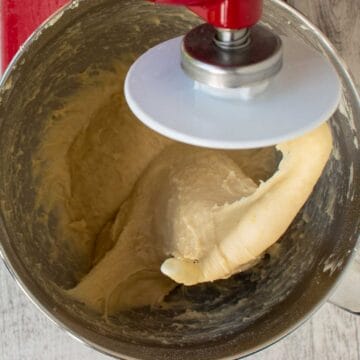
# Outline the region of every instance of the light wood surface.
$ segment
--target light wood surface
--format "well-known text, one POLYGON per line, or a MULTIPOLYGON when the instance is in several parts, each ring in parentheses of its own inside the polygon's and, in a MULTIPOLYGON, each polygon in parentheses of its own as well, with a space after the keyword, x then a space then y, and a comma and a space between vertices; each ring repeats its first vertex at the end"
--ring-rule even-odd
MULTIPOLYGON (((109 358, 79 343, 47 319, 26 297, 16 285, 3 264, 0 264, 0 360, 105 360, 109 358)), ((291 335, 269 348, 247 359, 251 360, 360 360, 360 318, 349 314, 327 303, 315 316, 291 335)))
MULTIPOLYGON (((104 360, 109 358, 92 350, 73 339, 51 322, 35 308, 20 290, 8 273, 4 265, 0 263, 0 360, 104 360)), ((288 337, 269 348, 249 358, 249 360, 360 360, 360 318, 343 311, 327 303, 313 318, 288 337)), ((291 0, 287 2, 296 7, 305 14, 327 34, 350 66, 358 85, 360 81, 360 0, 291 0)))
POLYGON ((304 14, 325 33, 335 46, 346 62, 359 88, 360 83, 360 0, 286 0, 286 2, 304 14))

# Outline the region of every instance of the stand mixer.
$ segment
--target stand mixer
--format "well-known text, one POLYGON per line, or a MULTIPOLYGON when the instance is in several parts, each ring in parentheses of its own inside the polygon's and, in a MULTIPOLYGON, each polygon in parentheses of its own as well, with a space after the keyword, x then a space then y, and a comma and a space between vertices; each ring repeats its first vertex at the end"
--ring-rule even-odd
POLYGON ((163 43, 149 50, 135 62, 129 71, 125 84, 125 94, 130 107, 139 120, 154 130, 175 140, 199 146, 233 149, 262 147, 276 144, 299 136, 329 119, 339 104, 341 92, 340 82, 333 67, 325 57, 299 42, 278 35, 265 26, 257 25, 262 13, 262 0, 151 0, 160 4, 184 5, 207 22, 195 28, 184 36, 163 43))
MULTIPOLYGON (((304 42, 310 47, 321 51, 335 67, 344 89, 340 108, 329 121, 334 137, 334 156, 310 200, 302 212, 308 216, 298 218, 284 242, 286 251, 277 262, 266 264, 265 276, 251 286, 247 274, 230 284, 224 284, 224 291, 219 294, 210 288, 190 293, 191 309, 201 313, 192 323, 167 311, 150 313, 145 310, 122 316, 116 323, 107 323, 96 314, 86 311, 66 297, 58 288, 66 288, 72 280, 73 270, 50 262, 49 241, 53 238, 48 228, 37 224, 38 215, 34 210, 33 183, 31 169, 41 130, 47 127, 49 118, 59 107, 59 102, 50 100, 66 98, 78 87, 77 76, 88 69, 111 69, 113 59, 126 59, 126 67, 150 48, 173 37, 179 36, 198 24, 198 17, 178 7, 154 6, 146 1, 120 0, 77 0, 52 16, 22 47, 2 78, 0 157, 1 222, 0 231, 0 252, 6 264, 24 291, 52 320, 78 339, 103 352, 119 358, 188 360, 231 359, 240 358, 270 345, 291 332, 308 318, 326 301, 343 276, 357 242, 360 227, 359 216, 360 197, 358 183, 359 173, 359 97, 344 64, 324 36, 304 17, 280 0, 269 0, 264 3, 263 24, 273 31, 304 42), (218 316, 221 309, 226 309, 226 316, 218 316), (298 229, 306 232, 301 238, 298 229), (310 217, 317 221, 305 222, 310 217)), ((13 50, 18 45, 56 8, 56 1, 4 0, 13 25, 3 35, 13 50), (28 15, 30 5, 33 10, 31 19, 28 15)), ((179 44, 177 66, 180 70, 181 53, 179 44)), ((322 101, 319 95, 309 102, 322 101)), ((256 102, 256 98, 247 102, 252 105, 256 102)), ((186 74, 185 79, 194 82, 186 74)))
MULTIPOLYGON (((270 29, 257 24, 262 16, 263 0, 149 0, 156 4, 185 6, 206 21, 182 37, 172 39, 149 50, 135 62, 129 71, 125 85, 125 93, 129 106, 139 120, 154 130, 168 137, 182 142, 205 147, 229 149, 253 148, 273 145, 299 136, 311 130, 330 118, 339 104, 341 93, 341 86, 335 70, 328 60, 316 51, 297 41, 277 35, 270 29)), ((67 1, 34 2, 26 0, 20 3, 3 1, 3 29, 2 33, 3 41, 2 65, 4 70, 17 50, 39 23, 67 1), (27 9, 33 9, 30 17, 27 9)))

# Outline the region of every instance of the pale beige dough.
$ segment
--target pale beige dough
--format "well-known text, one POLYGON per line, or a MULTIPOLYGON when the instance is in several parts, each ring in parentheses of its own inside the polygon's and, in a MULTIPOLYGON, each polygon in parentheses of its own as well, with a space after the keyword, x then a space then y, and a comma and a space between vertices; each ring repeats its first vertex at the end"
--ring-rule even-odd
MULTIPOLYGON (((66 292, 72 297, 99 312, 112 313, 134 307, 157 304, 179 283, 189 285, 228 277, 250 265, 283 234, 310 194, 326 163, 330 153, 332 140, 329 128, 325 125, 301 138, 277 147, 283 156, 277 172, 269 178, 275 168, 276 154, 273 148, 250 151, 215 151, 175 143, 149 130, 136 120, 127 108, 121 89, 124 71, 121 67, 116 73, 102 73, 94 81, 83 75, 84 86, 56 115, 56 121, 50 122, 34 163, 34 174, 39 181, 37 201, 40 207, 49 213, 55 210, 58 220, 57 245, 70 247, 71 257, 79 261, 78 285, 66 292)), ((62 261, 60 256, 53 261, 62 261)))
MULTIPOLYGON (((168 209, 175 207, 166 223, 171 226, 173 231, 166 241, 174 244, 176 251, 172 248, 170 252, 174 257, 167 260, 163 263, 161 268, 162 272, 178 282, 187 285, 194 285, 201 282, 212 281, 229 277, 240 270, 242 266, 257 259, 262 253, 277 241, 286 230, 309 196, 321 174, 328 159, 332 148, 332 139, 329 127, 325 124, 310 133, 295 140, 278 145, 277 149, 283 154, 283 158, 279 165, 278 171, 268 180, 260 185, 256 190, 241 194, 232 201, 221 201, 221 192, 208 186, 209 179, 201 185, 204 192, 209 191, 215 199, 198 207, 194 212, 192 208, 202 198, 198 196, 189 197, 188 202, 179 199, 175 206, 169 203, 164 206, 168 209), (183 233, 187 226, 185 219, 192 219, 191 229, 193 234, 183 233), (195 249, 201 247, 201 252, 187 253, 187 248, 195 249), (174 227, 180 220, 181 224, 178 228, 174 227), (203 214, 203 218, 198 218, 197 213, 203 214)), ((187 177, 185 181, 190 185, 193 180, 187 177)), ((167 197, 172 200, 172 194, 167 197)), ((239 175, 235 177, 240 180, 239 175)), ((186 192, 191 193, 190 189, 186 192)))

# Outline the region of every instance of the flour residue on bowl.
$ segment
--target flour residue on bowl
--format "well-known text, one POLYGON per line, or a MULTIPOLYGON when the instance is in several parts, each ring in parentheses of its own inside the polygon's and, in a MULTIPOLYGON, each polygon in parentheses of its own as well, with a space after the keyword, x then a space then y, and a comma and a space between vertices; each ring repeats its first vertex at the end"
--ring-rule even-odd
MULTIPOLYGON (((33 172, 38 184, 37 206, 43 215, 43 221, 48 223, 50 218, 56 219, 54 238, 51 251, 51 261, 58 263, 64 255, 62 248, 66 248, 67 255, 74 259, 78 282, 92 268, 102 260, 105 255, 114 245, 113 233, 116 225, 121 232, 121 223, 126 217, 127 199, 139 177, 154 157, 166 148, 170 150, 175 146, 173 142, 149 130, 134 118, 127 108, 122 95, 122 77, 125 71, 119 67, 115 73, 105 72, 95 75, 91 72, 81 75, 81 90, 63 108, 54 112, 44 131, 43 140, 38 151, 38 155, 33 160, 33 172), (123 219, 115 218, 120 208, 122 212, 123 219)), ((256 178, 265 180, 275 164, 275 153, 273 148, 259 151, 245 152, 247 158, 253 158, 257 163, 256 167, 250 163, 244 167, 253 173, 256 178), (268 160, 259 162, 260 158, 268 160)), ((162 280, 164 284, 160 295, 155 295, 153 303, 157 302, 177 284, 160 274, 161 261, 157 260, 146 270, 145 277, 162 280)), ((94 296, 93 307, 100 311, 106 311, 119 288, 109 292, 109 296, 99 300, 94 296)), ((237 152, 231 152, 232 161, 243 162, 244 158, 237 152)), ((205 156, 217 158, 216 152, 204 150, 205 156)), ((178 151, 192 151, 192 146, 176 145, 182 147, 178 151)), ((145 274, 136 270, 137 276, 140 280, 145 274)), ((152 245, 143 252, 150 253, 152 245)), ((151 303, 148 297, 143 305, 151 303)), ((131 305, 137 305, 134 298, 131 305)), ((135 298, 139 297, 135 290, 135 298)))
MULTIPOLYGON (((266 251, 284 232, 310 193, 326 162, 331 146, 321 146, 329 133, 326 126, 309 136, 279 146, 285 157, 280 163, 280 171, 272 177, 278 162, 278 153, 272 148, 242 151, 217 151, 178 144, 153 132, 137 121, 128 109, 122 93, 123 79, 126 69, 118 64, 114 72, 88 70, 79 77, 80 89, 58 110, 54 111, 43 133, 43 139, 33 160, 33 174, 37 184, 37 208, 43 222, 51 225, 52 243, 49 253, 51 262, 58 264, 66 257, 73 267, 73 286, 66 290, 67 294, 97 312, 110 316, 121 310, 157 305, 179 285, 170 278, 186 284, 224 279, 257 263, 266 251), (213 251, 226 243, 227 233, 233 234, 231 227, 240 234, 258 226, 263 221, 268 221, 268 234, 255 241, 244 239, 248 245, 237 251, 237 256, 228 270, 220 269, 221 257, 212 265, 206 265, 213 251), (209 275, 193 280, 178 280, 173 272, 168 277, 159 271, 165 260, 172 257, 185 260, 184 267, 192 262, 191 269, 202 266, 199 273, 209 275), (283 199, 289 208, 277 226, 276 207, 272 207, 271 193, 276 204, 281 198, 281 187, 287 187, 287 196, 293 196, 291 201, 283 199), (315 173, 307 174, 306 170, 312 160, 305 161, 299 147, 317 146, 313 168, 315 173), (259 214, 258 225, 247 225, 244 219, 252 211, 259 214), (211 223, 217 216, 222 225, 214 232, 211 223), (295 171, 291 162, 304 165, 304 170, 295 171), (261 214, 261 207, 270 206, 268 213, 261 214), (213 237, 221 228, 224 235, 213 237), (257 205, 261 201, 268 205, 257 205)), ((221 252, 229 261, 235 250, 226 255, 225 246, 221 252)))

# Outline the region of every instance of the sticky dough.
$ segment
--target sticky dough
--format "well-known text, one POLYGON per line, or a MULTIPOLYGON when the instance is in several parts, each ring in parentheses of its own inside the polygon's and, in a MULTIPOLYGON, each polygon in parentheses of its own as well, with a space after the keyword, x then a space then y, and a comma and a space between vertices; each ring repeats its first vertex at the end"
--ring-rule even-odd
POLYGON ((57 116, 56 122, 47 128, 33 172, 41 179, 38 191, 38 202, 48 213, 57 208, 58 226, 57 234, 71 251, 71 258, 82 259, 78 284, 71 289, 66 290, 69 295, 98 312, 112 313, 134 307, 157 304, 179 283, 189 285, 226 278, 254 263, 286 230, 311 193, 328 159, 332 146, 331 132, 326 124, 299 139, 276 146, 282 157, 276 172, 266 180, 265 167, 274 167, 275 157, 273 149, 232 152, 209 150, 172 142, 144 127, 131 115, 121 94, 119 74, 104 76, 102 88, 97 80, 73 98, 57 116))
MULTIPOLYGON (((174 208, 170 213, 175 214, 172 220, 168 219, 173 231, 170 236, 173 247, 170 253, 175 256, 166 260, 161 267, 162 272, 177 282, 189 285, 226 278, 240 270, 242 266, 254 260, 278 240, 286 230, 309 196, 321 174, 330 154, 332 147, 332 140, 329 128, 326 124, 314 131, 298 139, 276 146, 283 156, 277 172, 267 181, 256 188, 249 186, 250 191, 236 192, 233 187, 228 189, 238 197, 231 201, 222 201, 221 192, 214 187, 206 185, 211 179, 206 179, 202 185, 204 191, 213 192, 214 201, 206 203, 206 192, 199 196, 194 195, 193 200, 181 201, 187 197, 179 197, 175 206, 170 203, 166 205, 167 210, 174 208), (191 208, 199 204, 198 211, 206 218, 196 217, 191 208), (201 252, 188 254, 185 249, 203 247, 201 252), (187 219, 191 219, 192 223, 188 226, 187 219)), ((228 174, 234 174, 238 180, 245 188, 247 179, 243 179, 230 168, 228 174)), ((178 193, 192 192, 184 186, 176 189, 178 193)), ((224 172, 222 182, 216 186, 224 186, 228 173, 224 172)))

